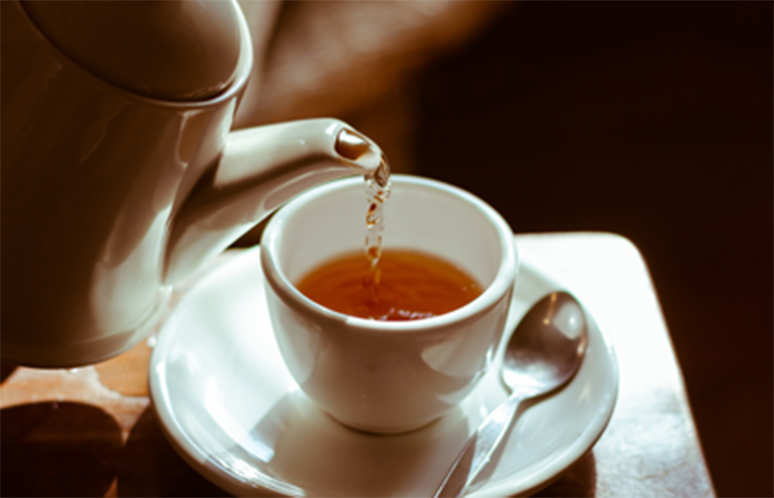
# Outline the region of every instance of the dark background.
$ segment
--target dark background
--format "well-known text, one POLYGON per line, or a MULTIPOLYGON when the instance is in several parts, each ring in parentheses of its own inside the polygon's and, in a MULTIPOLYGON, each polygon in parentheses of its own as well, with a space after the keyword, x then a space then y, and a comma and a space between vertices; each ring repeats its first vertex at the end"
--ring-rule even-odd
POLYGON ((417 172, 460 185, 483 197, 504 214, 516 232, 604 230, 625 235, 640 248, 648 264, 681 365, 696 422, 716 490, 720 496, 772 496, 773 490, 772 281, 773 186, 772 71, 772 4, 731 2, 526 2, 508 10, 472 44, 431 66, 422 76, 419 92, 419 130, 415 137, 417 172))

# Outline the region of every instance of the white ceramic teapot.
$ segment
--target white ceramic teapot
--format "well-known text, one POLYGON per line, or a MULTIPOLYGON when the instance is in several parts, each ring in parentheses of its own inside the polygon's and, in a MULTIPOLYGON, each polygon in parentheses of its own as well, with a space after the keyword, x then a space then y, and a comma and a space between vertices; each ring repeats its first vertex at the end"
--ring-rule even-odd
POLYGON ((291 196, 317 183, 345 175, 368 173, 380 165, 381 150, 367 138, 344 123, 331 119, 299 121, 230 132, 234 112, 252 69, 253 55, 250 33, 239 6, 234 1, 88 2, 21 2, 2 1, 2 359, 29 366, 62 367, 95 363, 124 351, 147 335, 165 309, 171 287, 224 249, 291 196))

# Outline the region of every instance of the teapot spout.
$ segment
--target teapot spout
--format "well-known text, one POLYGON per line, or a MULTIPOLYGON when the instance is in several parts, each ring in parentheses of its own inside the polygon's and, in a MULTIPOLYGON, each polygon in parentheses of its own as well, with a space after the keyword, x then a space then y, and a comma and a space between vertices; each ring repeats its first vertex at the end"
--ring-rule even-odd
POLYGON ((376 144, 344 122, 334 119, 311 119, 245 129, 229 133, 221 160, 201 178, 172 220, 166 252, 164 283, 173 286, 214 258, 240 237, 295 195, 321 182, 352 175, 369 175, 381 165, 383 153, 376 144))

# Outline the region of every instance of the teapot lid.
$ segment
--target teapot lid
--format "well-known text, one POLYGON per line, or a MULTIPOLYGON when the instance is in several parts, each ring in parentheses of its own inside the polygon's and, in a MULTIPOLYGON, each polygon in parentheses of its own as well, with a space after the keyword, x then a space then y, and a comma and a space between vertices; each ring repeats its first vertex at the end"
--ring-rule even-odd
POLYGON ((209 99, 222 91, 235 79, 240 51, 240 35, 237 6, 234 1, 185 0, 131 1, 31 1, 22 3, 26 11, 41 32, 66 55, 88 71, 119 87, 151 98, 184 101, 209 99))

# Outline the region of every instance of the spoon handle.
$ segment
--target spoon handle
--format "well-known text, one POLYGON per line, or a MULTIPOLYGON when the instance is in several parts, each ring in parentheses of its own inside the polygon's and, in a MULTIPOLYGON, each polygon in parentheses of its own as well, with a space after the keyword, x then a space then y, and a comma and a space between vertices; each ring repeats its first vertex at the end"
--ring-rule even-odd
POLYGON ((461 497, 467 489, 486 465, 510 426, 520 403, 526 397, 518 393, 514 393, 494 410, 467 441, 448 472, 433 496, 434 498, 443 497, 461 497))

